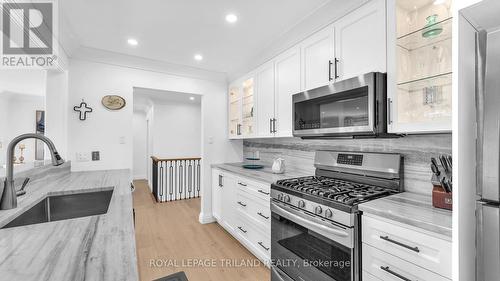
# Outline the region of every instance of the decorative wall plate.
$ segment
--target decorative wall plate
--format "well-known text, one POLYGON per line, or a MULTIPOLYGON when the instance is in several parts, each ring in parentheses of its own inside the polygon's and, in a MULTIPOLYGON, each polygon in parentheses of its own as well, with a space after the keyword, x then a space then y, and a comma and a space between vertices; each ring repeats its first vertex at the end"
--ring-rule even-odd
POLYGON ((125 107, 126 103, 125 99, 123 97, 116 95, 107 95, 102 98, 102 103, 105 108, 112 110, 119 110, 125 107))

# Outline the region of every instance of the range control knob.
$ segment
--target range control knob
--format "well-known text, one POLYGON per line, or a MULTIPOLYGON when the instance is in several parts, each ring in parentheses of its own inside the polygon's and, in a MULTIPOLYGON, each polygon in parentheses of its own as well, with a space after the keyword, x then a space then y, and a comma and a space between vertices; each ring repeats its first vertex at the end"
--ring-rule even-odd
POLYGON ((286 203, 290 203, 290 196, 288 195, 284 195, 283 201, 286 203))
POLYGON ((321 214, 323 210, 322 210, 321 206, 316 206, 315 211, 315 213, 319 215, 320 214, 321 214))
POLYGON ((305 201, 303 200, 299 200, 298 203, 298 207, 300 208, 304 208, 305 206, 305 201))
POLYGON ((332 218, 333 216, 333 212, 329 209, 328 208, 325 212, 325 217, 328 218, 332 218))
POLYGON ((278 194, 277 199, 280 201, 284 200, 283 199, 283 194, 279 193, 281 194, 278 194))

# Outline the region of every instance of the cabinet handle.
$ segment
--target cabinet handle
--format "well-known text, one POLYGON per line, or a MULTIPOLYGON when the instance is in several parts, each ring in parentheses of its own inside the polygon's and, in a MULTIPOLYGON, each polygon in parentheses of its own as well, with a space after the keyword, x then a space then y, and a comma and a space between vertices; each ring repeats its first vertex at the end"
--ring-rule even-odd
POLYGON ((223 179, 222 175, 219 175, 219 187, 222 187, 223 185, 223 179))
POLYGON ((245 230, 241 227, 238 227, 239 230, 244 233, 247 233, 247 230, 245 230))
POLYGON ((269 251, 270 248, 269 247, 265 247, 262 242, 258 242, 259 245, 267 251, 269 251))
POLYGON ((412 247, 403 243, 399 242, 389 238, 388 236, 380 236, 380 238, 384 240, 397 245, 413 251, 419 253, 420 251, 418 247, 412 247))
POLYGON ((395 276, 402 280, 407 281, 412 281, 411 279, 407 278, 404 276, 391 270, 389 267, 390 266, 380 266, 381 269, 389 273, 390 274, 395 276))
POLYGON ((332 81, 333 79, 331 76, 331 70, 332 64, 333 64, 331 60, 329 60, 328 63, 328 75, 329 81, 332 81))
POLYGON ((273 133, 276 133, 277 132, 276 127, 276 123, 277 119, 275 118, 273 118, 273 133))
POLYGON ((388 98, 388 109, 387 107, 388 123, 391 124, 392 124, 393 120, 392 122, 392 103, 393 103, 391 98, 388 98))
POLYGON ((244 207, 248 206, 240 201, 237 202, 237 203, 242 206, 244 207))
POLYGON ((259 189, 258 192, 263 194, 268 195, 271 193, 267 192, 266 192, 261 189, 259 189))
POLYGON ((270 133, 273 133, 273 118, 270 118, 270 133))
POLYGON ((238 182, 239 185, 243 186, 247 186, 248 185, 241 182, 238 182))
POLYGON ((266 216, 264 215, 260 212, 257 213, 257 214, 262 217, 266 219, 266 220, 269 219, 269 216, 266 216))
POLYGON ((335 79, 338 79, 339 78, 338 71, 338 67, 339 59, 335 58, 334 61, 334 71, 335 79))
POLYGON ((238 124, 237 127, 237 135, 241 135, 241 124, 238 124))

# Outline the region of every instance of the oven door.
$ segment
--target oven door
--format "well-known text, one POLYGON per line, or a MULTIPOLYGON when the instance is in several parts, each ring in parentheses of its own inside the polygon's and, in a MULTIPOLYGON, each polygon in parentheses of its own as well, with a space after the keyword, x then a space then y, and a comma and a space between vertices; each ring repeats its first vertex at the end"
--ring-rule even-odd
POLYGON ((364 75, 294 95, 293 98, 293 112, 294 120, 293 135, 299 137, 332 136, 373 135, 377 133, 376 127, 378 116, 377 117, 378 106, 376 106, 376 80, 378 76, 374 73, 364 75))
POLYGON ((353 280, 354 240, 354 234, 353 229, 309 214, 297 208, 274 201, 271 203, 272 219, 271 230, 272 276, 271 281, 349 281, 353 280))

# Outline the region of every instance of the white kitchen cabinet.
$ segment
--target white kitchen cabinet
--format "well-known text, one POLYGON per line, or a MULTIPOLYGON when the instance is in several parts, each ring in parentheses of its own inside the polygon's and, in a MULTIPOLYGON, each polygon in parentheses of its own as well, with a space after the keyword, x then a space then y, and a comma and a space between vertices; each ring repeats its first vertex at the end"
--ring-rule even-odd
POLYGON ((338 62, 333 67, 334 75, 338 75, 337 81, 346 79, 361 75, 370 72, 386 72, 386 53, 387 49, 386 34, 386 0, 373 0, 355 10, 334 23, 335 29, 335 55, 338 62))
POLYGON ((212 172, 212 213, 213 217, 217 220, 221 220, 221 209, 222 203, 221 205, 222 195, 222 190, 224 183, 223 177, 223 173, 219 170, 217 169, 213 169, 212 172))
POLYGON ((242 119, 241 104, 241 81, 236 81, 229 86, 228 95, 228 130, 229 130, 228 134, 230 139, 236 139, 240 138, 240 128, 242 119))
POLYGON ((297 46, 276 57, 275 62, 275 118, 274 127, 275 135, 279 137, 292 137, 292 132, 293 121, 292 112, 292 95, 301 92, 301 56, 300 47, 297 46))
POLYGON ((248 75, 232 83, 229 88, 229 95, 228 99, 229 106, 228 110, 229 122, 229 139, 239 139, 253 136, 255 133, 255 126, 256 120, 254 112, 255 112, 255 97, 254 93, 255 85, 255 80, 253 76, 248 75))
POLYGON ((388 0, 387 12, 388 28, 388 77, 388 129, 390 133, 412 134, 421 133, 442 133, 451 132, 452 126, 452 32, 452 0, 446 0, 438 2, 431 0, 420 1, 414 5, 409 5, 407 0, 388 0))
POLYGON ((256 85, 256 114, 257 120, 256 137, 274 137, 273 126, 273 121, 275 117, 275 110, 274 106, 275 100, 275 81, 274 62, 272 61, 261 66, 255 71, 256 85))
POLYGON ((363 215, 362 220, 362 240, 363 250, 362 269, 367 272, 383 280, 400 280, 388 271, 387 267, 394 272, 412 280, 418 280, 414 277, 419 277, 419 280, 446 280, 451 279, 452 259, 452 244, 450 240, 446 240, 438 234, 434 234, 420 229, 400 223, 373 216, 363 215))
POLYGON ((308 90, 327 85, 336 78, 332 72, 332 65, 334 62, 335 53, 334 52, 334 27, 331 25, 305 39, 301 44, 302 69, 303 85, 303 90, 308 90))
POLYGON ((230 232, 234 231, 236 223, 236 216, 235 212, 236 206, 236 196, 237 180, 235 176, 228 173, 223 173, 223 184, 222 188, 220 204, 221 216, 222 225, 230 232))
POLYGON ((221 191, 214 191, 213 196, 219 195, 220 199, 211 200, 213 204, 218 204, 219 206, 212 205, 213 212, 218 223, 222 226, 242 244, 258 258, 262 261, 267 263, 270 259, 270 235, 271 222, 270 199, 270 184, 260 182, 217 169, 212 169, 212 189, 221 191), (222 174, 221 182, 217 177, 222 174), (220 216, 215 215, 220 209, 220 216))

